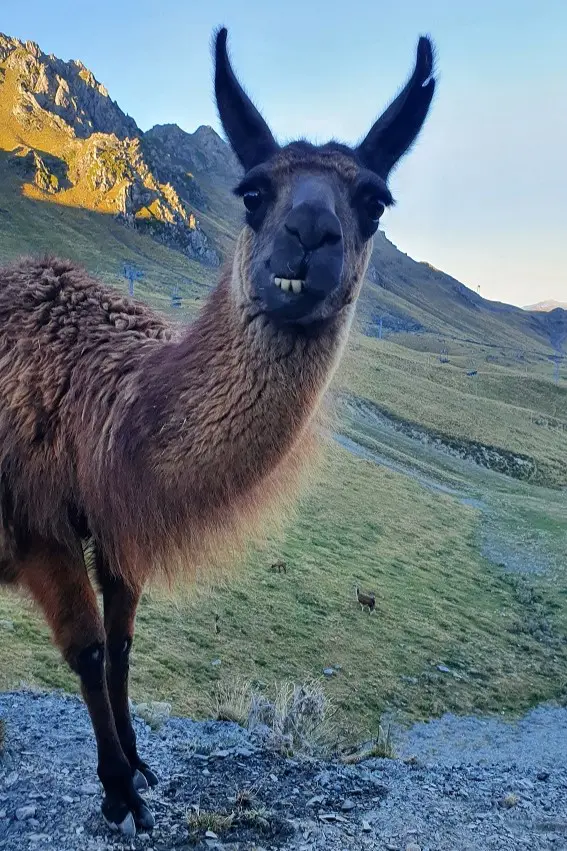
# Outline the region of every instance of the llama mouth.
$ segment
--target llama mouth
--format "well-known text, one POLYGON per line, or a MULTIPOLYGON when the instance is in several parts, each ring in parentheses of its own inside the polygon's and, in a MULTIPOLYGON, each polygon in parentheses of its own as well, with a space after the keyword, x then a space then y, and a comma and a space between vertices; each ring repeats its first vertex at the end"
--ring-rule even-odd
POLYGON ((273 282, 275 286, 286 292, 292 292, 297 295, 300 294, 305 287, 305 281, 300 279, 290 279, 274 276, 273 282))

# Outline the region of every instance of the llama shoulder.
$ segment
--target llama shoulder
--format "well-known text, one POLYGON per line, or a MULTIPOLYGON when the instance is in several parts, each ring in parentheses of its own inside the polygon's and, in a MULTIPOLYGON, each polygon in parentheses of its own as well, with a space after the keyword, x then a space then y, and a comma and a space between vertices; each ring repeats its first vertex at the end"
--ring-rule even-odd
POLYGON ((129 332, 128 336, 132 336, 168 340, 171 336, 171 329, 167 321, 144 304, 126 297, 92 277, 82 268, 68 261, 52 257, 25 258, 13 265, 0 269, 0 325, 5 335, 15 334, 17 338, 30 337, 37 339, 64 336, 69 342, 74 335, 82 336, 82 332, 91 335, 113 336, 120 332, 129 332))

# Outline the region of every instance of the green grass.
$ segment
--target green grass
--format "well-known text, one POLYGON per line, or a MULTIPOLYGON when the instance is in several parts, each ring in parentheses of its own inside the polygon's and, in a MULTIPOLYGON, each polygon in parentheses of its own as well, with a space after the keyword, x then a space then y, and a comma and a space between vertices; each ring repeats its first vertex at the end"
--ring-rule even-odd
POLYGON ((442 364, 429 353, 408 350, 391 341, 368 338, 359 335, 353 341, 337 382, 344 389, 378 404, 398 417, 456 437, 462 437, 527 455, 534 459, 542 471, 542 479, 553 485, 567 486, 567 381, 557 385, 541 375, 539 361, 533 364, 528 375, 515 370, 485 363, 479 365, 477 377, 469 377, 461 362, 442 364))
MULTIPOLYGON (((277 681, 319 677, 329 664, 339 670, 324 686, 339 712, 343 728, 357 735, 372 734, 385 708, 396 708, 412 719, 449 710, 457 712, 519 710, 543 699, 563 697, 567 670, 567 648, 553 631, 547 643, 527 629, 537 604, 530 596, 522 593, 478 553, 478 512, 449 496, 432 493, 405 476, 356 458, 332 445, 318 482, 279 546, 253 554, 228 583, 190 601, 174 604, 147 595, 140 607, 132 670, 132 699, 167 699, 177 712, 203 716, 210 713, 211 695, 217 686, 240 675, 269 690, 277 681), (377 593, 377 614, 362 614, 351 589, 355 581, 377 593), (276 555, 288 561, 288 574, 273 574, 268 567, 276 555), (438 672, 438 664, 449 666, 453 674, 438 672), (218 613, 220 632, 213 628, 218 613)), ((23 680, 44 686, 76 689, 76 683, 50 646, 44 624, 11 595, 1 595, 0 619, 12 619, 16 627, 0 645, 0 686, 5 688, 23 680)), ((546 609, 546 590, 536 607, 546 609)))

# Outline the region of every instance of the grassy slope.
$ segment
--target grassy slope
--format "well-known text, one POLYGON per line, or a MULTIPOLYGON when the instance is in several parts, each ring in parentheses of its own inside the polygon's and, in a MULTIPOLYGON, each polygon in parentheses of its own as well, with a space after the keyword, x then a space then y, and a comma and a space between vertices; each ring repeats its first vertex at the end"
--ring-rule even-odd
POLYGON ((358 336, 351 346, 348 357, 342 366, 339 383, 344 389, 375 402, 403 419, 437 429, 449 435, 464 437, 531 456, 536 460, 550 483, 567 486, 567 384, 564 379, 559 386, 542 375, 540 363, 530 364, 528 373, 485 363, 478 366, 478 374, 473 377, 467 376, 469 357, 455 358, 453 363, 443 364, 429 354, 406 349, 393 342, 358 336))
MULTIPOLYGON (((314 491, 301 503, 299 514, 280 544, 273 543, 267 552, 255 552, 229 582, 194 600, 169 604, 148 594, 140 609, 133 667, 133 698, 171 699, 177 711, 207 714, 215 684, 243 675, 270 686, 276 680, 320 675, 328 664, 343 668, 326 686, 340 707, 344 724, 360 734, 375 728, 383 708, 393 705, 418 718, 449 708, 456 711, 517 709, 537 700, 561 695, 567 669, 567 649, 564 644, 543 642, 524 628, 532 615, 530 606, 494 567, 479 555, 477 536, 478 513, 448 496, 432 494, 405 476, 356 458, 333 445, 314 491), (351 591, 354 581, 378 591, 377 614, 362 614, 351 591), (274 556, 286 558, 290 568, 286 575, 269 572, 269 565, 274 556), (448 665, 458 677, 437 672, 436 664, 448 665), (214 631, 214 614, 220 614, 220 634, 214 631), (210 664, 220 658, 219 668, 210 664)), ((13 595, 0 596, 0 619, 12 619, 16 627, 0 643, 0 686, 5 687, 21 679, 53 687, 76 688, 76 683, 48 642, 46 626, 13 595)))
MULTIPOLYGON (((380 276, 382 286, 372 285, 368 288, 367 299, 368 310, 379 316, 381 306, 405 313, 428 329, 436 329, 443 343, 451 348, 455 341, 465 340, 473 351, 486 344, 506 350, 511 354, 529 352, 540 356, 553 353, 548 337, 543 335, 532 317, 520 309, 484 300, 449 276, 403 254, 389 240, 377 236, 372 261, 380 276)), ((433 342, 430 335, 417 335, 427 348, 433 342)))

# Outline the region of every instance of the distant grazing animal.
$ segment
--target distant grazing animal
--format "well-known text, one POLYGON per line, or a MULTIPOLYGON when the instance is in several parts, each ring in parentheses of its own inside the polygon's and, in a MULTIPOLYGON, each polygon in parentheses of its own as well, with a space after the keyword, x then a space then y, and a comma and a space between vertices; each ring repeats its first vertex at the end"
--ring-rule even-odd
POLYGON ((393 200, 386 181, 394 166, 415 140, 426 117, 434 91, 432 48, 429 39, 420 37, 413 76, 357 148, 331 142, 319 147, 300 140, 280 148, 266 123, 236 80, 226 50, 227 31, 221 28, 216 37, 215 93, 222 126, 245 172, 235 191, 243 200, 247 220, 237 240, 234 254, 192 326, 177 334, 148 307, 120 296, 68 261, 30 258, 0 271, 0 579, 28 591, 42 609, 65 659, 78 675, 98 745, 98 774, 104 789, 102 811, 107 823, 127 836, 154 826, 154 819, 140 792, 158 779, 138 753, 128 705, 128 670, 136 610, 145 581, 160 574, 189 578, 210 556, 247 535, 267 504, 286 490, 295 490, 296 473, 303 471, 316 428, 316 413, 344 349, 380 216, 393 200), (93 570, 103 595, 104 614, 102 619, 82 552, 86 540, 94 553, 93 570))
POLYGON ((279 573, 284 572, 282 573, 287 573, 287 565, 285 561, 281 560, 278 561, 272 564, 270 569, 279 573))
POLYGON ((376 603, 375 598, 375 594, 373 593, 368 594, 361 592, 359 587, 355 585, 356 595, 357 599, 361 607, 361 610, 364 611, 364 608, 367 607, 370 613, 374 612, 376 603))

